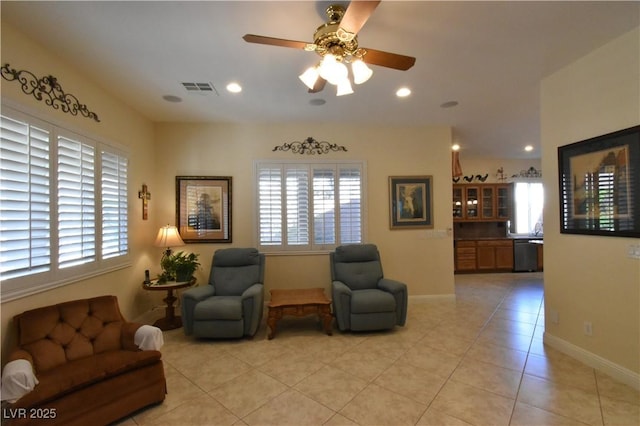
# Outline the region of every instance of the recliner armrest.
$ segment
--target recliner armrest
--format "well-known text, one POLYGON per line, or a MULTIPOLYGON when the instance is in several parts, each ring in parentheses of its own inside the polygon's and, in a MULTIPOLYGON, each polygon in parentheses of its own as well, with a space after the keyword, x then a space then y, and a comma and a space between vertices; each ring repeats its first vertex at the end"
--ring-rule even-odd
POLYGON ((332 293, 333 313, 336 318, 338 327, 342 331, 350 329, 351 301, 352 291, 345 283, 336 280, 332 282, 332 293))
POLYGON ((241 294, 244 316, 244 328, 243 333, 244 335, 253 336, 256 332, 260 324, 262 318, 264 303, 264 285, 261 283, 255 283, 244 291, 242 295, 241 294))
POLYGON ((341 281, 332 281, 332 292, 334 295, 337 294, 344 294, 350 296, 351 296, 352 292, 352 291, 346 284, 341 281))
POLYGON ((183 299, 192 301, 196 303, 203 300, 207 298, 215 295, 215 289, 210 285, 205 285, 201 286, 198 286, 185 291, 182 295, 183 299))
POLYGON ((382 278, 378 283, 378 287, 383 290, 394 294, 402 291, 406 291, 406 284, 398 281, 386 278, 382 278))
POLYGON ((408 298, 407 286, 404 283, 390 279, 382 278, 378 283, 379 288, 392 294, 396 301, 396 324, 401 326, 405 325, 407 316, 408 298))
POLYGON ((263 284, 259 283, 255 283, 244 291, 242 295, 243 300, 244 299, 261 295, 263 291, 263 284))

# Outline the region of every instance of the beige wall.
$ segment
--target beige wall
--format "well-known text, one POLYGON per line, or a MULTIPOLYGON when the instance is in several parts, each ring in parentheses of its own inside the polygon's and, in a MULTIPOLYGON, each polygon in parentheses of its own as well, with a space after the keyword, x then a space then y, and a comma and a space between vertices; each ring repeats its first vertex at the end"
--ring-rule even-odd
MULTIPOLYGON (((132 319, 151 307, 152 299, 144 294, 140 286, 150 255, 155 255, 155 250, 150 251, 149 241, 156 230, 154 221, 141 221, 141 204, 137 197, 137 192, 143 182, 147 183, 153 195, 158 189, 154 182, 153 155, 153 128, 152 123, 99 88, 83 73, 66 65, 58 55, 43 50, 16 30, 3 22, 1 30, 1 62, 19 70, 27 70, 39 77, 51 74, 56 77, 65 91, 74 95, 100 117, 100 123, 81 116, 74 116, 56 110, 22 93, 19 83, 0 80, 3 100, 22 105, 28 109, 53 119, 71 129, 114 142, 130 149, 129 205, 130 243, 132 266, 119 271, 71 284, 35 295, 8 302, 3 302, 1 306, 1 335, 3 361, 13 343, 14 334, 11 320, 13 316, 28 309, 74 299, 112 293, 118 297, 124 315, 132 319)), ((150 217, 154 216, 152 202, 150 217)))
MULTIPOLYGON (((164 188, 153 201, 157 204, 157 225, 175 222, 175 175, 233 176, 232 244, 190 244, 185 250, 200 253, 203 266, 196 276, 202 282, 207 279, 212 255, 217 248, 255 246, 254 161, 259 159, 306 160, 322 159, 339 160, 365 160, 367 169, 366 195, 367 211, 367 241, 379 245, 386 276, 408 283, 410 295, 450 295, 454 294, 452 236, 434 237, 437 233, 420 230, 389 230, 388 177, 395 175, 432 175, 434 184, 434 229, 445 231, 453 226, 450 208, 451 187, 450 150, 451 132, 449 127, 399 128, 312 124, 183 124, 163 123, 156 126, 157 156, 157 168, 163 172, 158 176, 158 186, 164 188), (285 143, 303 139, 309 136, 345 146, 349 151, 320 156, 303 156, 289 152, 272 152, 273 147, 285 143)), ((266 271, 266 289, 296 287, 330 287, 328 254, 311 255, 268 255, 266 271)))
POLYGON ((629 372, 637 378, 640 371, 640 260, 627 257, 628 245, 640 243, 639 239, 560 234, 558 190, 557 147, 640 124, 640 31, 636 29, 586 56, 543 80, 541 88, 541 117, 543 152, 542 165, 546 190, 545 211, 545 284, 546 334, 545 339, 592 359, 604 359, 623 373, 629 372), (593 323, 593 336, 586 336, 583 332, 584 320, 593 323), (550 320, 550 309, 559 312, 559 321, 556 325, 550 320))

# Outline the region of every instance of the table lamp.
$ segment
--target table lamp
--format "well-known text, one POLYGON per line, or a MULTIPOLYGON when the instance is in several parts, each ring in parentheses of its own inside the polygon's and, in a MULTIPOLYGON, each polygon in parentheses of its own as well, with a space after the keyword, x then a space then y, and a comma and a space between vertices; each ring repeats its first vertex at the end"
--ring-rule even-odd
POLYGON ((176 226, 167 225, 160 228, 156 237, 155 246, 165 248, 161 261, 161 265, 166 273, 164 266, 166 262, 172 253, 171 247, 184 246, 185 244, 181 238, 177 229, 176 226))

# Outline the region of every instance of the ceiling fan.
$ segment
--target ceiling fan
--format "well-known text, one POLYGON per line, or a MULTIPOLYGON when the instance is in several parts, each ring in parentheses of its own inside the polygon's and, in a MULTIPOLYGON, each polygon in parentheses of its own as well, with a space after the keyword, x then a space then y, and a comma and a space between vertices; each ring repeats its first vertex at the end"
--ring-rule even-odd
POLYGON ((327 81, 337 86, 337 96, 353 93, 346 64, 351 64, 354 83, 359 84, 363 83, 371 77, 372 71, 366 64, 376 65, 399 70, 409 70, 415 63, 416 58, 372 49, 358 47, 357 33, 358 33, 379 4, 379 1, 351 1, 347 9, 340 5, 336 4, 329 6, 326 10, 328 21, 315 30, 313 43, 247 34, 243 38, 246 42, 293 48, 316 52, 322 59, 319 64, 306 70, 299 78, 308 86, 310 94, 322 91, 327 81))

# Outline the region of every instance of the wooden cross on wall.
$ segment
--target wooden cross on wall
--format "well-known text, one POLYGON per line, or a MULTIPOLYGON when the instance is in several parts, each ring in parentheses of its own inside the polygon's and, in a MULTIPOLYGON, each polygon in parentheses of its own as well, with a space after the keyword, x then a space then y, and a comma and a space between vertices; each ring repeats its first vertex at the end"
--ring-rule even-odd
POLYGON ((150 192, 148 192, 148 188, 146 184, 142 184, 142 190, 138 192, 138 198, 142 199, 143 206, 142 211, 142 219, 147 221, 148 217, 148 201, 150 200, 151 196, 150 192))

